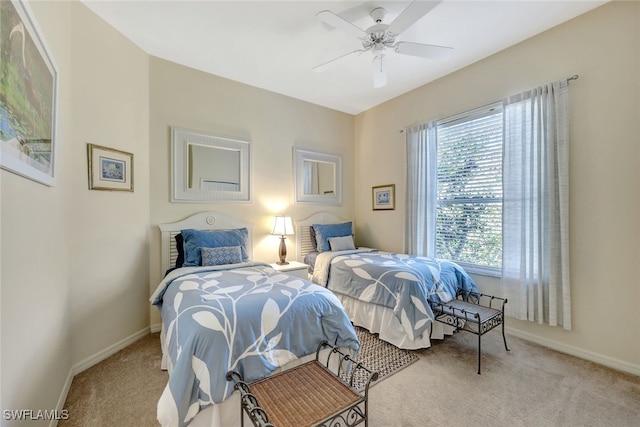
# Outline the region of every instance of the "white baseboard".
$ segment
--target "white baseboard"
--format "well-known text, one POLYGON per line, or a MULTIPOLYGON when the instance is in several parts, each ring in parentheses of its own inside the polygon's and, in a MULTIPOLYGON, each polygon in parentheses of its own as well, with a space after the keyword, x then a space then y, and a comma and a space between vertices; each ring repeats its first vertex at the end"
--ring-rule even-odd
POLYGON ((638 365, 582 349, 544 338, 519 330, 508 327, 505 327, 505 331, 509 334, 523 339, 529 341, 534 342, 548 348, 602 365, 621 371, 635 375, 640 376, 640 365, 638 365))
POLYGON ((153 333, 157 333, 161 331, 162 325, 161 323, 156 323, 158 324, 152 324, 150 327, 150 332, 153 333))
POLYGON ((150 333, 149 327, 145 327, 145 328, 95 354, 73 365, 72 370, 73 377, 94 365, 102 361, 121 350, 147 335, 150 333))
MULTIPOLYGON (((73 378, 78 374, 102 361, 128 346, 147 335, 150 333, 149 326, 143 329, 91 356, 75 364, 71 368, 57 404, 57 409, 60 413, 63 410, 68 394, 70 390, 73 378)), ((51 420, 49 427, 56 427, 58 423, 58 420, 51 420)))
MULTIPOLYGON (((66 399, 70 390, 73 378, 72 370, 70 370, 64 385, 61 393, 56 407, 57 413, 62 413, 66 399)), ((49 427, 55 427, 59 424, 57 419, 52 419, 49 424, 49 427)))

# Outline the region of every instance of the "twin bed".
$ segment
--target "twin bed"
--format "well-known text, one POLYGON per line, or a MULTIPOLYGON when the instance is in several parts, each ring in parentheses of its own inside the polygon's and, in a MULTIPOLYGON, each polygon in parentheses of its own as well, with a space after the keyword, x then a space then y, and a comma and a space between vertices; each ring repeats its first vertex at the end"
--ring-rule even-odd
POLYGON ((445 324, 431 321, 434 317, 429 302, 445 302, 455 298, 458 293, 478 292, 474 282, 461 267, 450 261, 385 252, 367 248, 356 248, 353 243, 345 250, 332 250, 333 239, 353 235, 351 223, 328 212, 320 212, 296 223, 297 253, 298 259, 310 265, 309 272, 310 280, 333 291, 340 300, 353 324, 364 328, 397 347, 410 350, 430 347, 430 338, 442 339, 444 335, 453 333, 454 328, 445 324))
POLYGON ((159 308, 162 316, 161 345, 163 356, 163 368, 169 370, 169 381, 158 403, 158 419, 163 426, 240 426, 239 397, 225 377, 228 371, 235 370, 250 382, 314 358, 318 343, 323 339, 356 355, 360 345, 352 325, 362 326, 398 347, 411 349, 430 347, 429 336, 442 337, 444 325, 434 321, 428 298, 444 301, 455 297, 458 291, 477 291, 471 279, 455 264, 419 257, 354 248, 351 224, 328 213, 319 213, 297 223, 297 254, 300 261, 315 258, 310 282, 273 270, 268 264, 252 261, 252 226, 214 212, 203 212, 176 223, 160 225, 162 237, 162 269, 168 272, 151 297, 151 302, 159 308))
POLYGON ((207 212, 195 215, 183 221, 160 226, 162 235, 163 269, 169 271, 151 297, 151 302, 159 308, 162 316, 161 343, 164 367, 169 373, 169 381, 158 403, 158 419, 163 426, 240 426, 240 405, 232 384, 224 378, 229 371, 237 371, 249 382, 262 378, 280 369, 286 369, 314 358, 319 343, 324 340, 356 354, 359 348, 357 336, 344 310, 333 293, 326 289, 286 274, 276 272, 268 264, 251 261, 252 250, 251 225, 239 222, 218 213, 207 212))

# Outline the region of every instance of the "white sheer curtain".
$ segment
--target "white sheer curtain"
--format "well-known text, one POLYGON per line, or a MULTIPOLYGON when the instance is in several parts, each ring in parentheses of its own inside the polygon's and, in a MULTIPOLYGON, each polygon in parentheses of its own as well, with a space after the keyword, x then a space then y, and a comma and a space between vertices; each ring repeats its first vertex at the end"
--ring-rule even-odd
POLYGON ((505 297, 509 298, 504 310, 512 317, 571 329, 568 223, 568 82, 563 80, 510 97, 504 101, 503 224, 503 254, 502 283, 505 297))
POLYGON ((423 256, 435 256, 436 200, 437 168, 437 160, 435 124, 429 123, 405 129, 406 139, 407 171, 407 186, 405 220, 405 253, 423 256))
POLYGON ((303 190, 304 194, 319 194, 319 184, 318 167, 318 163, 314 162, 304 161, 303 165, 304 167, 304 188, 303 190))

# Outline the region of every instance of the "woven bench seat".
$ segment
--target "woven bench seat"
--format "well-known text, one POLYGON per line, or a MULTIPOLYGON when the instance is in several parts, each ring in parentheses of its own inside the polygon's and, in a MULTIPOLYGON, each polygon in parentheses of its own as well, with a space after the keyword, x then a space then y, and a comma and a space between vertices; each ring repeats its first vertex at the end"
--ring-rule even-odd
POLYGON ((370 382, 377 379, 377 373, 372 372, 359 363, 354 362, 350 357, 324 341, 316 351, 316 359, 266 378, 247 384, 237 372, 227 373, 227 380, 235 382, 235 389, 241 392, 241 425, 244 426, 244 417, 242 411, 246 413, 256 427, 276 426, 281 427, 303 427, 341 425, 354 426, 363 423, 366 427, 368 423, 368 391, 370 382), (369 377, 363 394, 359 392, 348 383, 339 378, 340 367, 336 376, 329 368, 332 354, 339 355, 341 360, 336 364, 341 367, 344 362, 353 364, 350 376, 352 385, 355 371, 364 370, 369 377), (331 352, 327 358, 327 367, 319 361, 321 347, 331 347, 331 352))
POLYGON ((465 296, 460 294, 454 299, 445 303, 439 303, 431 302, 430 304, 434 313, 435 320, 455 327, 457 332, 463 330, 478 335, 478 374, 481 374, 481 336, 492 329, 498 326, 502 326, 502 335, 506 351, 510 351, 507 345, 506 338, 504 331, 504 306, 508 300, 493 296, 477 293, 470 293, 465 296), (493 306, 497 302, 501 306, 498 308, 493 306))

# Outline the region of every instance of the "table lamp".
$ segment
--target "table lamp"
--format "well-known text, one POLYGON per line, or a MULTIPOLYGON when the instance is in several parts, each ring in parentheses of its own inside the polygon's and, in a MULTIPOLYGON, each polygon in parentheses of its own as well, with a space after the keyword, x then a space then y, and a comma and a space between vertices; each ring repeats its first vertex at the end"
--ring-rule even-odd
POLYGON ((280 235, 279 258, 279 262, 276 263, 279 265, 284 265, 289 264, 286 260, 286 251, 285 236, 294 234, 294 230, 291 217, 288 215, 280 215, 275 217, 274 225, 271 235, 280 235))

